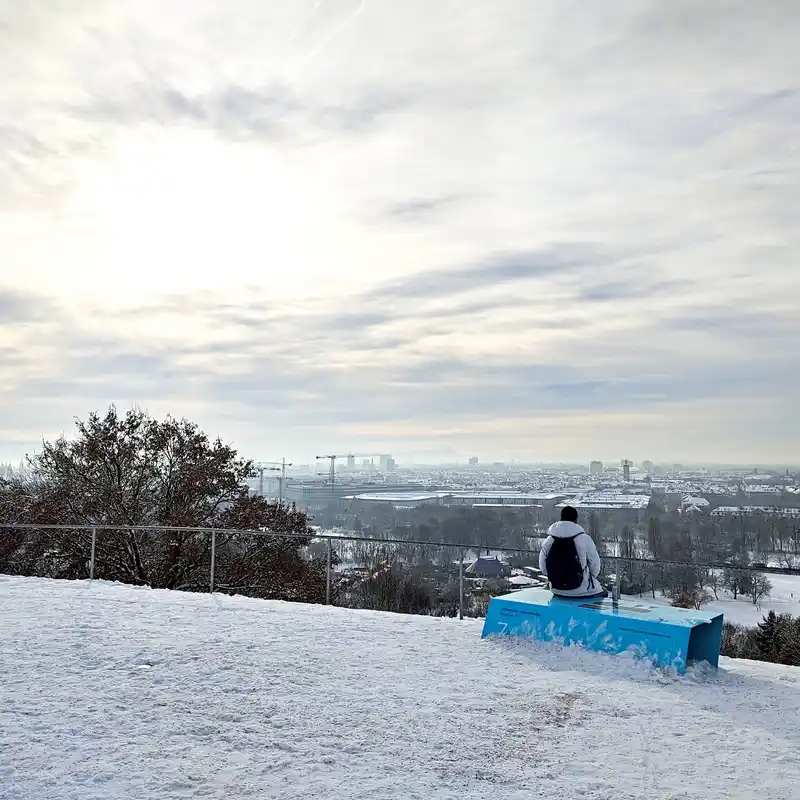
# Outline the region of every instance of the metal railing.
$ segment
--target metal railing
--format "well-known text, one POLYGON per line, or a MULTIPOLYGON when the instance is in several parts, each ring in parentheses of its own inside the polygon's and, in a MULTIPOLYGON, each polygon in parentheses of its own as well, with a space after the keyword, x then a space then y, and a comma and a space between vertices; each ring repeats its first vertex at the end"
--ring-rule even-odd
MULTIPOLYGON (((507 547, 465 542, 433 542, 420 540, 322 533, 316 531, 302 532, 289 532, 260 529, 238 529, 203 527, 157 526, 134 526, 103 524, 75 524, 0 523, 0 531, 20 532, 31 531, 90 532, 89 580, 94 580, 97 550, 98 532, 114 532, 171 535, 177 533, 197 534, 210 536, 209 592, 213 594, 215 590, 217 538, 218 534, 290 539, 321 540, 326 542, 326 574, 325 603, 331 605, 333 543, 355 542, 396 546, 412 546, 456 550, 460 551, 459 563, 459 620, 464 616, 464 564, 467 551, 478 553, 490 550, 510 555, 535 558, 538 565, 539 549, 507 547)), ((698 562, 635 556, 603 554, 602 559, 606 561, 659 566, 687 567, 697 569, 727 569, 769 574, 800 575, 800 567, 786 567, 725 562, 698 562)), ((619 597, 619 577, 617 569, 614 597, 619 597)))

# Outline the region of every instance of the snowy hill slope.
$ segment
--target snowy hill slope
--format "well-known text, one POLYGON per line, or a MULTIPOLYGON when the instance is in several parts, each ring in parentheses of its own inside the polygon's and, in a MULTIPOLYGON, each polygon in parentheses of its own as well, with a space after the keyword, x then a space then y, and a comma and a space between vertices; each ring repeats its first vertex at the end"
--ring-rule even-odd
POLYGON ((547 645, 479 640, 481 622, 446 620, 157 591, 117 585, 0 577, 0 797, 5 799, 182 798, 443 798, 566 799, 790 798, 800 785, 800 669, 725 660, 719 673, 696 671, 682 678, 667 677, 631 661, 547 645))

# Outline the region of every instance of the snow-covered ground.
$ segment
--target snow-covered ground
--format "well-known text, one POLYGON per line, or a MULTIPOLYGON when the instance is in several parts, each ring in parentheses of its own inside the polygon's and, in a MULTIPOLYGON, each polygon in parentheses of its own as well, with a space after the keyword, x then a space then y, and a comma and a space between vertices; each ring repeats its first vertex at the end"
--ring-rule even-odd
POLYGON ((47 800, 212 798, 457 799, 640 800, 791 798, 800 784, 800 669, 724 660, 719 671, 695 669, 682 678, 661 674, 628 659, 511 640, 480 641, 481 623, 353 611, 220 596, 192 595, 109 584, 0 577, 0 798, 47 800))
MULTIPOLYGON (((719 600, 714 600, 703 607, 703 611, 715 611, 723 613, 726 621, 753 627, 757 625, 770 610, 774 610, 777 614, 787 613, 800 618, 800 576, 771 574, 766 575, 773 587, 769 597, 761 600, 758 605, 754 605, 749 597, 740 595, 735 601, 728 591, 718 590, 719 600)), ((651 594, 644 593, 647 600, 657 603, 669 604, 670 600, 657 594, 654 601, 651 594)))

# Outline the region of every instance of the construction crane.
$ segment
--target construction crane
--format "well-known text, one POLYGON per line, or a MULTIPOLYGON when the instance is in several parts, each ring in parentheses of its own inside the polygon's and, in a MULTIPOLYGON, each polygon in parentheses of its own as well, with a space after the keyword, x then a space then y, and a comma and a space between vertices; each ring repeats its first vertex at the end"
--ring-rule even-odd
POLYGON ((316 461, 325 460, 329 460, 330 464, 328 472, 328 479, 331 486, 333 488, 335 481, 335 463, 337 459, 344 456, 333 454, 335 455, 328 455, 316 456, 316 461))
POLYGON ((336 460, 343 458, 366 458, 385 455, 382 453, 348 453, 344 454, 337 454, 316 456, 316 461, 327 460, 330 462, 329 468, 327 473, 332 493, 334 492, 336 473, 336 460))
POLYGON ((258 462, 254 463, 252 477, 259 476, 259 492, 260 496, 264 497, 264 471, 280 472, 279 485, 279 501, 282 503, 284 499, 285 486, 286 480, 286 468, 292 466, 292 463, 288 462, 283 458, 280 462, 274 461, 258 462))

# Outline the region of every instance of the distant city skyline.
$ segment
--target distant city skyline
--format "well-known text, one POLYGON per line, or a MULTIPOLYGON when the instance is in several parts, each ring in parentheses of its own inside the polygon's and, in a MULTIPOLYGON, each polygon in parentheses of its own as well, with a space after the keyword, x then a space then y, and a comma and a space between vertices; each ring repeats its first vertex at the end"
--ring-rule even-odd
POLYGON ((204 0, 173 6, 146 0, 80 0, 70 4, 8 3, 0 32, 0 148, 0 458, 13 461, 110 403, 189 418, 253 458, 312 455, 334 448, 391 452, 400 463, 458 460, 638 460, 764 464, 800 461, 797 254, 800 250, 800 46, 796 1, 669 3, 658 0, 595 6, 569 0, 473 2, 318 0, 204 0))
MULTIPOLYGON (((614 470, 622 472, 621 459, 610 458, 602 459, 551 459, 478 457, 478 465, 471 464, 474 455, 455 458, 416 458, 400 459, 397 454, 392 453, 392 471, 422 468, 456 466, 462 468, 492 469, 497 465, 521 468, 581 468, 589 471, 594 461, 602 463, 603 471, 614 470)), ((709 460, 673 459, 635 459, 630 459, 633 463, 633 472, 638 475, 644 470, 646 462, 652 462, 654 468, 661 470, 679 469, 689 471, 700 469, 715 470, 729 469, 750 471, 759 469, 800 471, 800 461, 729 462, 709 460)), ((324 478, 328 473, 329 461, 315 463, 316 459, 305 454, 297 454, 291 457, 278 455, 287 459, 287 472, 296 472, 304 468, 324 478)), ((337 461, 337 474, 353 471, 358 472, 364 471, 363 459, 357 458, 351 467, 345 458, 337 461)), ((15 468, 25 460, 26 454, 8 455, 0 454, 0 465, 8 465, 15 468)), ((259 456, 240 450, 239 456, 257 462, 264 460, 259 456)), ((279 467, 275 467, 273 472, 265 473, 265 479, 276 479, 276 473, 279 467)), ((379 471, 383 469, 376 456, 372 467, 379 471)), ((33 455, 35 450, 27 453, 33 455)))

